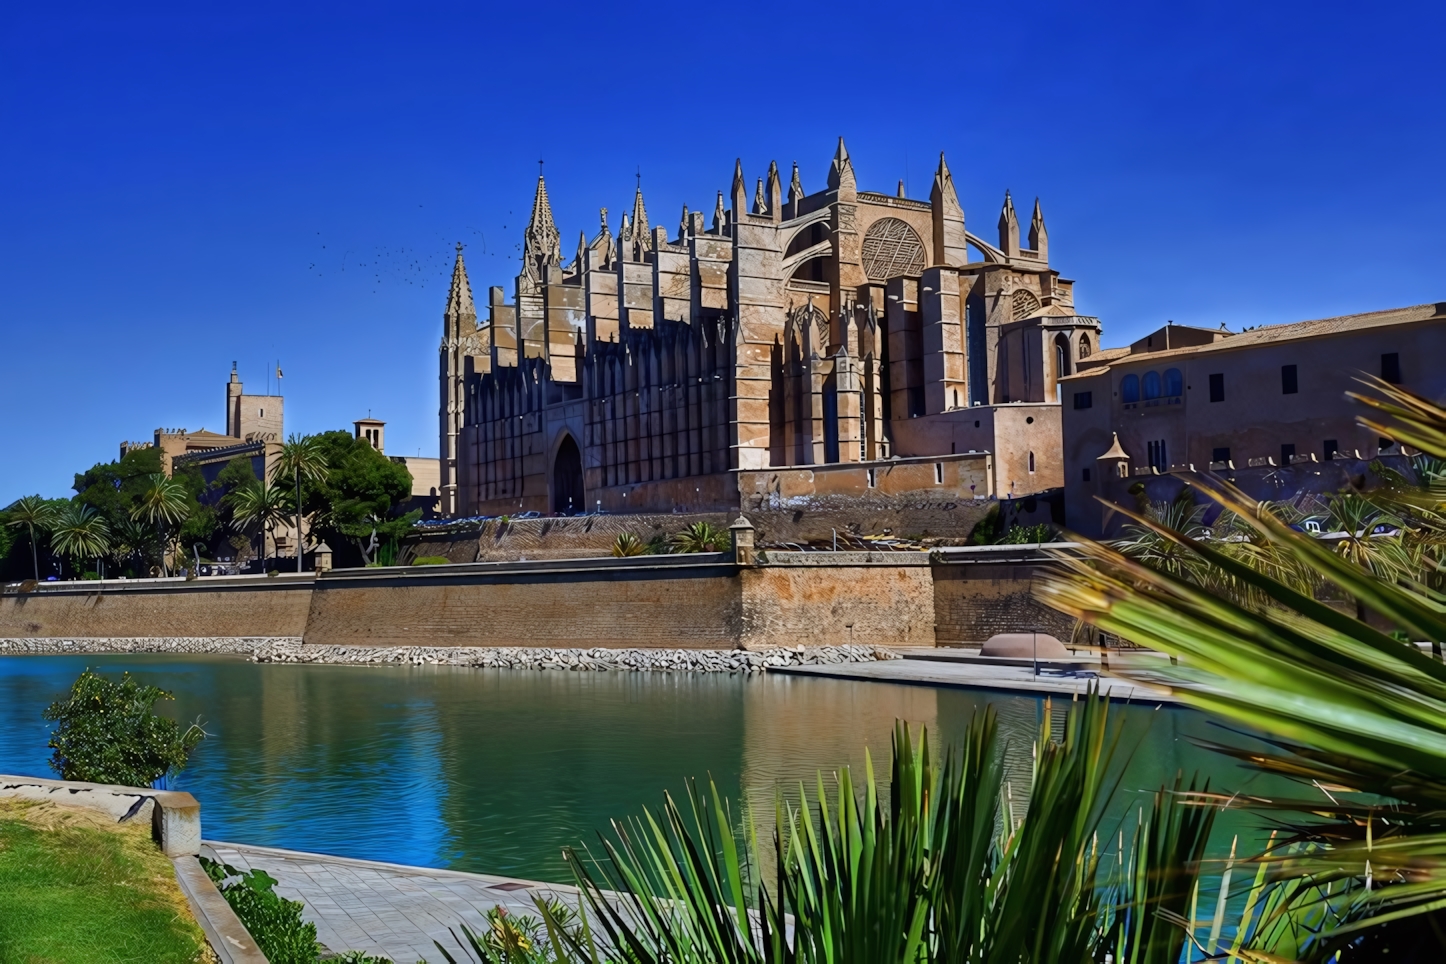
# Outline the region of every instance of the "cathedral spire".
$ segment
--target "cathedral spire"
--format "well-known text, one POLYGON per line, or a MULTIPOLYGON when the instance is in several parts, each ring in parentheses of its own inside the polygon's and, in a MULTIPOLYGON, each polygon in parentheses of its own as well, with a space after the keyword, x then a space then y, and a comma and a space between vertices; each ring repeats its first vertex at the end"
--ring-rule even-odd
POLYGON ((736 220, 741 222, 747 210, 746 186, 740 159, 735 160, 735 167, 730 194, 730 198, 732 205, 733 216, 736 220))
POLYGON ((1007 191, 998 224, 1000 247, 1008 257, 1018 257, 1020 252, 1019 225, 1016 212, 1009 191, 1007 191))
POLYGON ((780 174, 777 163, 773 160, 770 164, 767 179, 766 193, 767 213, 775 223, 781 221, 783 200, 780 174))
POLYGON ((723 192, 718 190, 713 217, 712 233, 721 235, 726 222, 726 212, 723 192))
POLYGON ((852 192, 856 190, 856 180, 850 157, 842 136, 840 136, 830 170, 828 181, 828 186, 830 190, 840 191, 845 190, 852 192))
POLYGON ((631 217, 625 216, 621 240, 624 248, 624 256, 635 261, 642 261, 646 252, 652 251, 652 241, 649 223, 639 179, 635 194, 631 217))
POLYGON ((524 257, 524 268, 530 272, 536 272, 540 278, 540 268, 545 265, 560 265, 560 236, 555 224, 543 176, 539 174, 531 217, 525 234, 524 257))
POLYGON ((1040 260, 1048 261, 1048 243, 1047 232, 1039 200, 1036 198, 1028 236, 1029 246, 1037 255, 1040 260))
POLYGON ((448 334, 451 338, 476 328, 476 312, 463 257, 463 245, 459 242, 456 246, 456 257, 444 317, 448 334))
POLYGON ((797 216, 796 207, 798 203, 804 196, 799 169, 797 162, 795 161, 792 166, 792 172, 788 196, 787 200, 789 204, 794 206, 793 217, 797 216))
POLYGON ((936 263, 960 266, 968 262, 967 243, 965 233, 965 217, 943 152, 941 152, 930 194, 936 263))
POLYGON ((757 179, 756 189, 754 196, 752 213, 756 215, 761 215, 766 214, 767 205, 765 200, 764 181, 761 177, 757 179))

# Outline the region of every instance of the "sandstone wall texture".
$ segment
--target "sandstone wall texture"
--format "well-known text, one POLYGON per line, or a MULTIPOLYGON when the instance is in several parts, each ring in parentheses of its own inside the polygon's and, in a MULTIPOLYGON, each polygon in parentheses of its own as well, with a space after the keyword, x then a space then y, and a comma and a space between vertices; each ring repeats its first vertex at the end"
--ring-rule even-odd
POLYGON ((59 586, 0 596, 0 652, 89 651, 88 641, 108 640, 107 648, 123 651, 192 651, 193 641, 236 640, 221 651, 249 652, 268 639, 316 647, 518 647, 531 649, 744 650, 851 645, 895 648, 978 643, 999 632, 1043 631, 1068 641, 1073 623, 1036 602, 1030 593, 1040 565, 1019 559, 1009 564, 933 562, 923 553, 798 553, 774 551, 766 565, 738 569, 725 555, 653 557, 348 570, 314 580, 262 579, 220 588, 204 581, 94 590, 59 586))
MULTIPOLYGON (((843 643, 881 647, 925 647, 934 646, 934 595, 929 567, 925 554, 896 554, 919 557, 906 564, 810 565, 771 565, 741 570, 739 577, 742 602, 741 645, 753 651, 777 647, 837 645, 843 643)), ((841 557, 867 554, 838 553, 841 557)))
POLYGON ((420 567, 420 571, 362 571, 344 578, 320 580, 313 596, 305 637, 307 645, 336 646, 479 646, 734 649, 740 626, 739 597, 732 563, 654 566, 646 556, 630 560, 607 560, 579 568, 469 567, 466 572, 446 573, 439 567, 420 567))
POLYGON ((937 565, 933 567, 933 595, 937 646, 977 645, 998 633, 1023 632, 1048 632, 1068 644, 1075 624, 1072 619, 1041 604, 1031 595, 1031 589, 1040 572, 1040 566, 1027 564, 999 565, 975 564, 971 565, 937 565))
POLYGON ((57 589, 47 587, 38 593, 0 595, 0 638, 73 637, 300 637, 305 630, 311 598, 311 576, 255 580, 221 589, 205 582, 119 587, 113 582, 98 592, 93 586, 57 589))

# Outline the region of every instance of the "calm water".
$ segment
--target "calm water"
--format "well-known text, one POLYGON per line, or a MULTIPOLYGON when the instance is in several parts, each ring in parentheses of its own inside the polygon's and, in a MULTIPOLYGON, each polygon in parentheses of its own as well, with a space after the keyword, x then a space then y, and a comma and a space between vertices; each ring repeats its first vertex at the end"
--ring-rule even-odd
MULTIPOLYGON (((571 880, 558 852, 564 844, 593 843, 608 821, 659 803, 664 789, 679 792, 687 777, 713 777, 732 799, 748 793, 760 818, 771 816, 774 790, 848 763, 860 767, 866 745, 885 776, 894 719, 925 725, 945 740, 959 736, 975 709, 992 702, 999 713, 1015 788, 1028 785, 1030 749, 1044 703, 1034 697, 797 677, 501 671, 446 667, 373 667, 259 664, 219 657, 0 657, 0 772, 50 776, 43 709, 88 665, 117 677, 123 669, 177 694, 160 708, 182 720, 201 717, 210 735, 175 784, 200 798, 207 838, 548 880, 571 880)), ((1264 780, 1194 745, 1190 737, 1241 741, 1191 711, 1120 706, 1128 724, 1127 744, 1138 744, 1123 777, 1125 808, 1181 771, 1209 774, 1215 787, 1266 792, 1264 780)), ((1228 814, 1216 837, 1249 828, 1237 814, 1228 814)))

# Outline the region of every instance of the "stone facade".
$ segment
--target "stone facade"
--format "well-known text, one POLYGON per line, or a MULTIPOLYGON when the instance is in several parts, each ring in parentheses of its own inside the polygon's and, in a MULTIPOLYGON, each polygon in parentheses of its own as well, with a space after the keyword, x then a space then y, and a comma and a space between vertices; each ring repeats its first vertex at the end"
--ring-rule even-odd
POLYGON ((1364 465, 1379 456, 1402 455, 1401 446, 1356 422, 1365 409, 1345 393, 1370 391, 1358 379, 1373 375, 1439 401, 1446 396, 1446 302, 1241 331, 1168 325, 1128 346, 1099 352, 1063 383, 1062 425, 1067 526, 1091 537, 1100 535, 1111 515, 1095 498, 1131 505, 1130 489, 1139 481, 1152 499, 1171 489, 1153 484, 1155 476, 1213 472, 1261 498, 1283 500, 1302 494, 1335 491, 1364 474, 1364 465))
POLYGON ((803 467, 837 467, 835 478, 862 490, 897 458, 954 458, 974 465, 958 473, 954 496, 1023 495, 1060 485, 1057 381, 1099 345, 1099 321, 1075 313, 1073 284, 1050 266, 1044 218, 1036 201, 1024 247, 1013 202, 1006 193, 996 246, 968 232, 950 171, 941 156, 928 201, 859 190, 850 156, 840 139, 824 190, 806 194, 795 164, 786 193, 776 163, 757 182, 751 201, 741 164, 736 165, 729 194, 718 193, 711 217, 685 208, 676 233, 651 225, 640 186, 615 236, 603 208, 600 229, 565 263, 545 184, 540 176, 510 304, 501 287, 492 287, 480 321, 459 247, 446 308, 439 369, 442 512, 453 515, 734 508, 759 485, 759 474, 803 467))

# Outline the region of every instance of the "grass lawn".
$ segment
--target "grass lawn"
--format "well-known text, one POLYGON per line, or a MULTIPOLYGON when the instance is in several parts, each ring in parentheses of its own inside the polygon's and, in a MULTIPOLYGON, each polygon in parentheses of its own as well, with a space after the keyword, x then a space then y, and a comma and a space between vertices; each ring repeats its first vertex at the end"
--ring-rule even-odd
POLYGON ((165 964, 216 960, 177 885, 172 865, 151 840, 149 822, 118 825, 102 813, 78 808, 0 800, 0 964, 89 964, 93 962, 127 962, 165 964))

